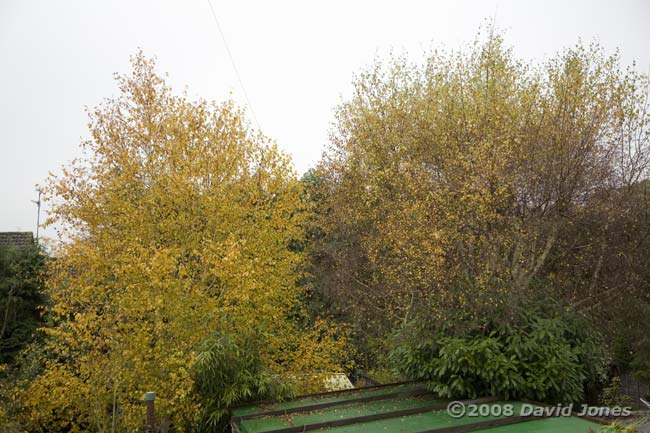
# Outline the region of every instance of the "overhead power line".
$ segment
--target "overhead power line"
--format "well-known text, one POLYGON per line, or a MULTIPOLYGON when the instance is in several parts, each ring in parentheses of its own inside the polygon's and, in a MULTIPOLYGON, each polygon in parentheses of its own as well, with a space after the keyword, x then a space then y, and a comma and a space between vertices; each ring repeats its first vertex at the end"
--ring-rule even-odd
POLYGON ((218 19, 216 13, 210 0, 205 0, 208 2, 211 12, 213 18, 218 30, 220 34, 228 55, 237 78, 245 98, 246 102, 258 129, 261 130, 261 129, 254 110, 249 98, 242 79, 233 57, 232 53, 227 42, 225 35, 222 29, 218 19))

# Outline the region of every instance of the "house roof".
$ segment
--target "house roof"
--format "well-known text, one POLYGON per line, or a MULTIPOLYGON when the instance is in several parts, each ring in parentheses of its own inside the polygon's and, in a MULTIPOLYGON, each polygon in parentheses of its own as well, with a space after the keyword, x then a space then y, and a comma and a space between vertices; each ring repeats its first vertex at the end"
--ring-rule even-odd
MULTIPOLYGON (((233 410, 232 424, 233 432, 250 433, 284 433, 313 431, 323 433, 359 433, 363 432, 410 433, 456 433, 472 431, 488 433, 586 433, 603 427, 592 420, 575 417, 553 417, 539 418, 528 416, 487 416, 454 418, 447 411, 448 400, 437 398, 426 390, 423 383, 401 383, 305 396, 279 403, 259 403, 233 410)), ((541 403, 505 401, 490 397, 481 399, 463 401, 467 405, 512 406, 516 415, 524 405, 542 407, 541 403)))
POLYGON ((28 247, 34 244, 34 238, 32 232, 0 232, 0 247, 8 247, 23 248, 28 247))

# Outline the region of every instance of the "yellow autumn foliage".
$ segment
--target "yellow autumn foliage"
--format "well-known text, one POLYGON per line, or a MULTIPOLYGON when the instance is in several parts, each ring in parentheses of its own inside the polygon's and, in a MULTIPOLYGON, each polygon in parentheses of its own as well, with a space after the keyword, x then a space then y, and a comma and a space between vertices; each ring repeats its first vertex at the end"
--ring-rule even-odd
POLYGON ((287 377, 312 377, 302 384, 309 389, 320 386, 319 373, 340 371, 345 349, 343 340, 322 323, 306 329, 290 318, 302 317, 300 271, 304 257, 293 245, 305 236, 303 223, 309 211, 290 161, 269 139, 249 128, 242 111, 232 103, 190 102, 185 95, 175 96, 154 69, 154 63, 139 54, 132 59, 133 75, 117 77, 121 94, 89 112, 91 139, 83 143, 84 154, 58 176, 53 176, 46 192, 52 207, 49 223, 57 226, 63 241, 53 249, 54 260, 47 283, 56 325, 47 331, 55 358, 23 394, 26 423, 36 431, 48 431, 62 418, 70 420, 70 431, 136 431, 144 428, 143 395, 148 391, 156 391, 157 414, 170 420, 177 431, 189 430, 200 405, 192 392, 191 367, 199 341, 214 332, 255 331, 263 340, 261 357, 271 370, 287 377))
POLYGON ((313 252, 320 293, 351 319, 359 333, 383 342, 387 332, 418 318, 441 324, 454 320, 485 318, 535 293, 538 284, 548 278, 550 257, 557 253, 565 229, 585 208, 585 203, 611 205, 604 200, 611 190, 643 179, 647 168, 647 78, 621 68, 618 55, 608 55, 597 45, 571 47, 539 65, 517 59, 498 31, 491 27, 470 46, 457 51, 433 50, 419 64, 400 56, 369 66, 356 77, 353 95, 338 107, 330 147, 312 176, 319 201, 314 225, 324 232, 313 252))

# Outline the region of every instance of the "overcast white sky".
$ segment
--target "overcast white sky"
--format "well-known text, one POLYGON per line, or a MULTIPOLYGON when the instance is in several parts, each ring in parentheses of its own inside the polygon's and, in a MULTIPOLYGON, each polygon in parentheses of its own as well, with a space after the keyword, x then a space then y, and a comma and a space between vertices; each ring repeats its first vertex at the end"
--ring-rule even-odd
MULTIPOLYGON (((640 72, 650 70, 650 2, 646 0, 592 1, 371 1, 363 2, 341 1, 212 1, 262 131, 292 155, 299 173, 315 164, 326 144, 334 107, 348 94, 353 74, 392 48, 418 56, 432 46, 458 47, 472 39, 486 18, 496 18, 497 26, 506 30, 507 43, 513 46, 518 56, 538 61, 575 42, 598 39, 610 52, 619 46, 625 64, 635 61, 640 72)), ((147 56, 157 56, 159 71, 169 73, 170 84, 179 91, 186 85, 191 96, 221 100, 231 95, 242 104, 246 103, 221 38, 213 20, 207 0, 167 1, 102 0, 56 1, 0 0, 0 231, 35 230, 34 186, 79 154, 79 142, 87 133, 84 106, 92 106, 117 92, 112 73, 129 71, 128 57, 141 47, 147 56)))

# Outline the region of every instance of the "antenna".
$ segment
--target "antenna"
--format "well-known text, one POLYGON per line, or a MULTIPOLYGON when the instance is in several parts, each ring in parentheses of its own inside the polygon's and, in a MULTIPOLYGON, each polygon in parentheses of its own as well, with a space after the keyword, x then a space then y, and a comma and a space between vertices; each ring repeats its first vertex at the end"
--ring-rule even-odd
POLYGON ((37 217, 36 236, 36 243, 38 244, 39 235, 40 221, 41 196, 42 192, 40 188, 37 189, 38 193, 38 200, 33 200, 31 201, 37 205, 37 217))

